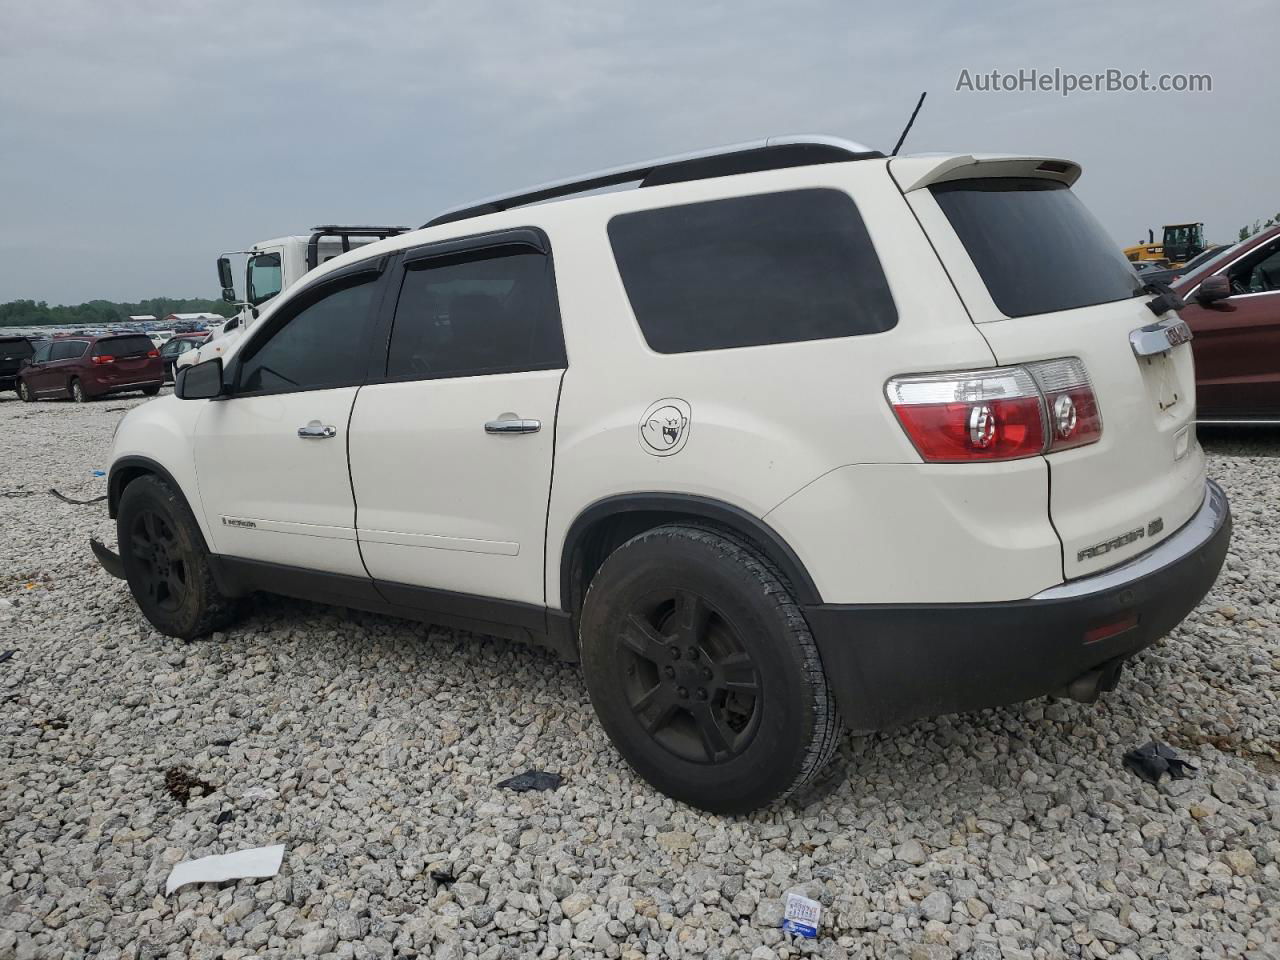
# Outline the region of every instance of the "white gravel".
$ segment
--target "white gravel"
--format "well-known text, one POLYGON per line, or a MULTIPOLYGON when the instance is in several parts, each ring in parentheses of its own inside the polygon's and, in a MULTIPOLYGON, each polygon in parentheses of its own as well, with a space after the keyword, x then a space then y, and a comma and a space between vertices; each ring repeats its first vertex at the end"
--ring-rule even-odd
POLYGON ((1212 474, 1228 489, 1238 526, 1225 573, 1198 611, 1168 639, 1142 656, 1117 693, 1094 705, 1048 701, 928 722, 843 745, 838 770, 819 793, 742 821, 707 816, 658 796, 626 769, 595 722, 576 669, 507 642, 284 600, 261 599, 234 630, 188 645, 156 635, 142 619, 123 585, 98 569, 85 546, 90 532, 115 542, 104 506, 67 506, 44 493, 51 486, 81 498, 105 492, 102 470, 118 412, 141 399, 23 405, 5 396, 0 408, 0 647, 16 651, 0 670, 0 957, 690 957, 1056 958, 1280 957, 1280 590, 1280 433, 1217 434, 1210 442, 1212 474), (283 842, 284 870, 273 879, 187 887, 166 899, 162 883, 176 860, 283 842), (1155 736, 1174 745, 1200 765, 1198 778, 1151 787, 1122 769, 1121 753, 1155 736), (777 929, 783 893, 798 887, 825 904, 817 942, 791 942, 777 929), (494 784, 529 767, 563 774, 555 792, 512 794, 494 784), (210 785, 183 805, 166 790, 166 771, 177 766, 210 785))

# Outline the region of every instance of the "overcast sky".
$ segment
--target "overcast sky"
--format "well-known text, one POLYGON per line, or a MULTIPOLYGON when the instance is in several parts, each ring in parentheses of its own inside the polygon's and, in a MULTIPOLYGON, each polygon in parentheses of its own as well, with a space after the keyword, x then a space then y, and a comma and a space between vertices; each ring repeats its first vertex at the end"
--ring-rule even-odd
POLYGON ((439 209, 506 189, 641 158, 780 133, 822 131, 890 150, 920 90, 930 95, 904 150, 1048 153, 1080 161, 1085 171, 1077 189, 1119 243, 1135 243, 1147 225, 1202 219, 1211 240, 1233 239, 1238 226, 1280 211, 1276 174, 1280 111, 1269 74, 1280 35, 1280 4, 1265 0, 1123 4, 1114 0, 1009 4, 819 2, 543 0, 523 3, 290 0, 246 4, 121 0, 0 0, 0 302, 24 297, 58 303, 157 296, 216 296, 215 256, 322 222, 422 223, 439 209), (1212 74, 1212 93, 986 93, 955 91, 959 75, 1020 69, 1212 74))

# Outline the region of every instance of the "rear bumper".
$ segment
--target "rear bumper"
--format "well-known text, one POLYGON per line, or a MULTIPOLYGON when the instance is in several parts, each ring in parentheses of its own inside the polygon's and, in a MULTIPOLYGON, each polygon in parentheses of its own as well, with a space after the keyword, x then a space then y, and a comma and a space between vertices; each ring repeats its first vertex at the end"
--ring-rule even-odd
POLYGON ((814 605, 804 608, 830 683, 847 724, 857 730, 883 729, 924 717, 992 707, 1068 690, 1073 683, 1100 670, 1104 688, 1122 661, 1171 631, 1200 601, 1215 581, 1224 561, 1232 525, 1226 495, 1210 480, 1202 506, 1186 525, 1151 550, 1119 567, 1053 587, 1025 600, 997 603, 899 605, 814 605))

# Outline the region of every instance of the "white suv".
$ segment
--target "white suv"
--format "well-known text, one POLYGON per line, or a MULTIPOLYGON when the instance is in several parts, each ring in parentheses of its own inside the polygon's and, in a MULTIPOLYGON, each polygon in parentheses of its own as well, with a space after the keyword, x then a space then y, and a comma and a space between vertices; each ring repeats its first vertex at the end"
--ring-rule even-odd
POLYGON ((864 731, 1054 693, 1088 700, 1113 687, 1124 661, 1174 627, 1209 589, 1225 558, 1231 517, 1196 439, 1193 360, 1175 296, 1143 284, 1069 188, 1081 168, 1046 157, 885 156, 846 140, 781 138, 635 165, 492 199, 332 260, 280 297, 223 356, 181 371, 174 396, 133 409, 116 433, 108 489, 122 557, 94 545, 160 632, 189 639, 229 622, 238 596, 265 590, 540 642, 581 663, 594 708, 619 751, 643 778, 671 796, 716 812, 750 811, 806 783, 830 756, 843 725, 864 731))

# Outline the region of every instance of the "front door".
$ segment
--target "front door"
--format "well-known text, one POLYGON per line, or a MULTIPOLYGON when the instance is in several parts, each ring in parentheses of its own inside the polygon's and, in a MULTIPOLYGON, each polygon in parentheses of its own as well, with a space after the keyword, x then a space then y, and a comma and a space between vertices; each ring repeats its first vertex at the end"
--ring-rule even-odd
POLYGON ((379 285, 376 274, 365 273, 301 291, 260 326, 230 364, 231 395, 207 403, 197 422, 195 452, 198 481, 214 552, 226 556, 366 578, 355 537, 355 509, 347 463, 347 432, 353 403, 366 371, 373 305, 379 285))
POLYGON ((47 387, 51 379, 48 369, 51 361, 53 342, 45 342, 36 348, 28 364, 20 370, 31 394, 37 396, 47 387))
POLYGON ((1195 334, 1192 343, 1196 365, 1198 416, 1202 419, 1280 419, 1280 238, 1264 245, 1225 269, 1233 290, 1230 298, 1205 305, 1193 301, 1180 313, 1195 334))
POLYGON ((431 607, 440 598, 414 587, 535 604, 544 604, 544 549, 559 389, 566 363, 549 249, 535 231, 513 231, 506 241, 490 237, 485 246, 441 255, 439 247, 407 252, 400 277, 384 382, 365 386, 355 402, 350 433, 351 478, 358 506, 359 541, 365 564, 384 595, 398 603, 431 607))

